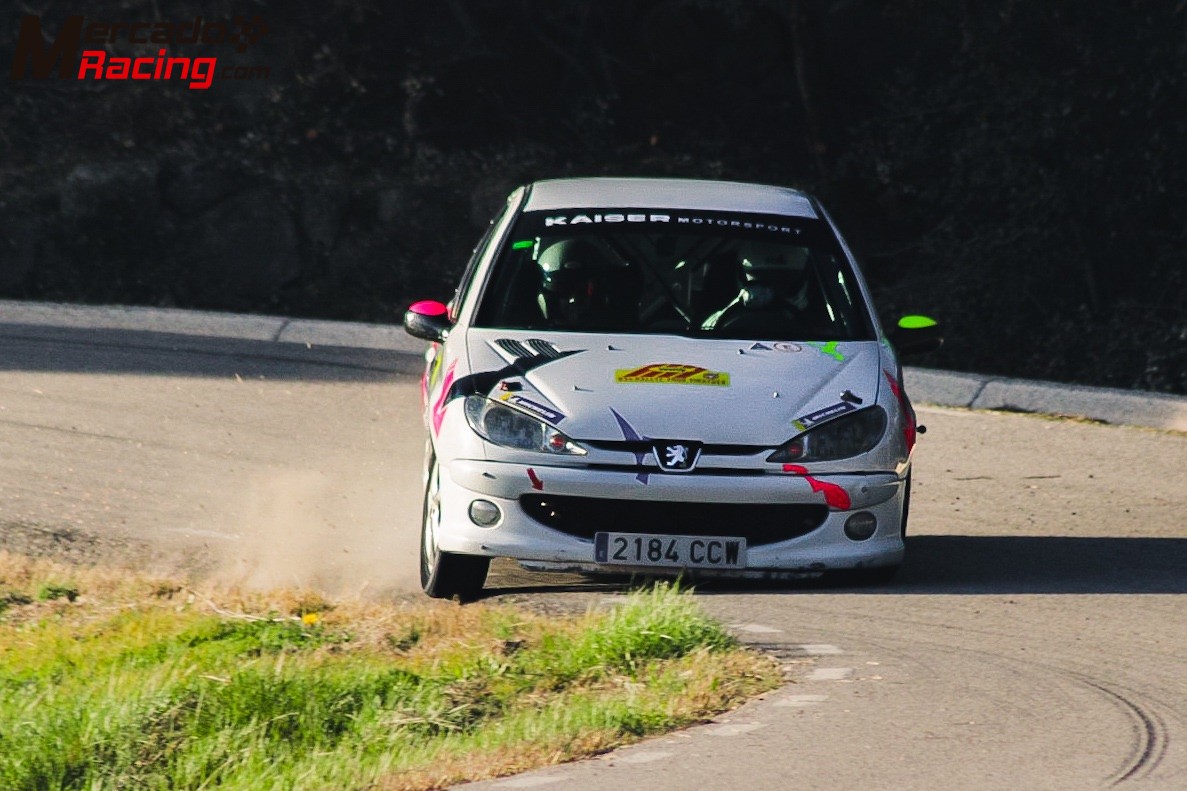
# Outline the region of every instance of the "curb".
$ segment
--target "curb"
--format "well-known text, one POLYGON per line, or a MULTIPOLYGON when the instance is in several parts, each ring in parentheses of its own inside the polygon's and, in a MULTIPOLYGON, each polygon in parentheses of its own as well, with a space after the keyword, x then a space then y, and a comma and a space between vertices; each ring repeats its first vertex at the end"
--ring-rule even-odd
MULTIPOLYGON (((420 357, 425 344, 405 334, 401 326, 144 307, 75 305, 0 300, 0 323, 65 328, 123 330, 305 345, 385 350, 420 357)), ((1085 418, 1108 423, 1187 432, 1187 397, 1154 393, 996 377, 906 366, 904 376, 907 389, 917 403, 976 409, 998 409, 1085 418)))
POLYGON ((52 303, 23 302, 0 300, 0 323, 75 329, 97 329, 135 331, 256 341, 385 350, 420 355, 424 352, 424 343, 407 335, 401 326, 239 314, 166 308, 115 306, 98 306, 52 303))
POLYGON ((914 401, 942 406, 1015 411, 1081 418, 1109 423, 1187 432, 1187 397, 1155 393, 1007 378, 906 367, 903 382, 914 401))

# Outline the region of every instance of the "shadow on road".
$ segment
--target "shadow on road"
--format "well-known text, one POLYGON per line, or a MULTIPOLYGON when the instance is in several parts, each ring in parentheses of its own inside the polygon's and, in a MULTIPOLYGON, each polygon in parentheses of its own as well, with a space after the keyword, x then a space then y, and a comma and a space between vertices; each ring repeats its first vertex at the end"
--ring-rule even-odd
POLYGON ((909 537, 907 560, 891 590, 906 593, 1073 593, 1187 593, 1187 538, 1091 537, 940 536, 909 537))
POLYGON ((307 347, 301 344, 204 337, 132 330, 74 329, 0 323, 0 371, 25 371, 186 376, 223 378, 238 377, 286 380, 349 381, 379 381, 398 373, 419 374, 422 364, 416 356, 384 350, 337 347, 307 347))
MULTIPOLYGON (((832 579, 782 583, 705 580, 694 583, 699 593, 707 595, 752 592, 780 592, 796 594, 958 595, 985 594, 1187 594, 1187 538, 1164 539, 1115 537, 1033 537, 940 535, 910 537, 906 562, 893 584, 863 587, 832 579)), ((566 575, 563 583, 553 574, 537 580, 531 572, 507 570, 489 585, 486 595, 577 592, 626 591, 647 583, 621 578, 614 584, 591 582, 583 584, 579 575, 566 575)))

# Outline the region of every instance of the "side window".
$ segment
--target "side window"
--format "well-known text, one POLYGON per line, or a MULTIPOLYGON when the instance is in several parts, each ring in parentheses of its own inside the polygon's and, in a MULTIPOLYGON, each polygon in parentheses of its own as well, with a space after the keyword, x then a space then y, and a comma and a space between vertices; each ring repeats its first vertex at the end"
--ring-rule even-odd
POLYGON ((510 204, 506 204, 490 222, 486 230, 478 243, 473 250, 453 297, 448 304, 449 318, 456 318, 457 311, 473 283, 474 277, 484 253, 492 238, 496 229, 511 208, 510 204))
POLYGON ((844 337, 857 338, 872 338, 872 330, 864 318, 863 307, 860 301, 860 293, 839 257, 832 254, 826 254, 817 261, 817 277, 824 294, 824 306, 834 327, 844 332, 844 337))

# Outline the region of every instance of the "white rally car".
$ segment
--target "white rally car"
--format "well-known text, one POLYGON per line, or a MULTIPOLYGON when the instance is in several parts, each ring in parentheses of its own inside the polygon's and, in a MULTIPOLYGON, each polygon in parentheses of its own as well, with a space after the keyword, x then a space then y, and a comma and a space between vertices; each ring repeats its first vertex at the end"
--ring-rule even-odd
POLYGON ((451 302, 417 301, 404 316, 407 332, 430 342, 422 391, 428 435, 420 578, 429 596, 473 598, 482 590, 491 558, 508 557, 533 570, 786 578, 841 572, 866 581, 887 581, 902 561, 916 423, 896 353, 933 350, 940 341, 934 321, 907 316, 889 338, 879 325, 862 275, 830 218, 814 198, 792 189, 730 182, 627 178, 546 180, 515 190, 479 245, 451 302))

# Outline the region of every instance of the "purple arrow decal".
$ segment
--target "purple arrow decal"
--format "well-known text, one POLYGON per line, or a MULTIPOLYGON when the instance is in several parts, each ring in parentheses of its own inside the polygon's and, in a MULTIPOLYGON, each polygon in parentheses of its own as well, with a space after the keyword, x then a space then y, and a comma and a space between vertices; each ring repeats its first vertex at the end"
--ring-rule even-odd
MULTIPOLYGON (((611 407, 611 411, 614 416, 625 439, 629 441, 644 441, 650 439, 645 437, 640 436, 626 420, 611 407)), ((636 475, 636 479, 642 484, 647 485, 649 481, 649 472, 640 472, 636 475)), ((642 466, 646 453, 635 452, 636 464, 642 466)))

